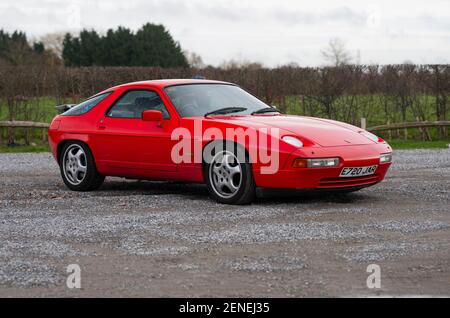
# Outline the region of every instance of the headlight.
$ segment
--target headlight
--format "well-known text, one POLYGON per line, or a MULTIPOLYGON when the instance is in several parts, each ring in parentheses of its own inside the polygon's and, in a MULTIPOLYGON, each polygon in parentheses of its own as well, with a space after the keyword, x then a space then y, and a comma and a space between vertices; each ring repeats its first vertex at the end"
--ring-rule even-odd
POLYGON ((287 143, 295 147, 299 148, 303 147, 303 142, 297 138, 292 136, 286 136, 282 137, 282 140, 287 143))
POLYGON ((361 134, 363 135, 367 138, 375 142, 380 142, 380 138, 374 134, 367 131, 362 131, 361 134))
POLYGON ((387 163, 393 162, 392 161, 392 153, 388 153, 390 154, 382 154, 380 157, 380 164, 387 163))
POLYGON ((335 167, 339 166, 340 162, 340 158, 319 158, 317 159, 296 159, 293 164, 294 169, 295 168, 320 168, 335 167))

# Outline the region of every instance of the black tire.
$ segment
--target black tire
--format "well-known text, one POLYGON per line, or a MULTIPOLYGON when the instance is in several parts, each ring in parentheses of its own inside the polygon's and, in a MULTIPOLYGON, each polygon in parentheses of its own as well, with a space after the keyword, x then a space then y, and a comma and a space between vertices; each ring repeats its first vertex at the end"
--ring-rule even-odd
POLYGON ((70 141, 64 145, 61 151, 59 161, 60 170, 62 178, 65 184, 70 190, 83 192, 96 190, 102 185, 106 177, 97 171, 94 158, 90 149, 85 143, 76 141, 70 141), (78 149, 82 149, 84 156, 82 157, 84 173, 82 172, 77 172, 77 177, 74 177, 71 172, 65 171, 66 167, 71 159, 68 159, 68 152, 72 153, 78 149))
MULTIPOLYGON (((241 172, 241 181, 238 188, 235 193, 233 193, 228 196, 221 195, 217 189, 213 180, 213 176, 214 172, 212 172, 213 162, 204 162, 203 168, 204 178, 211 197, 215 200, 220 203, 234 205, 244 205, 249 204, 255 199, 256 187, 253 176, 252 167, 245 149, 238 145, 233 143, 225 143, 222 149, 229 149, 229 152, 235 156, 236 161, 235 166, 239 165, 241 172)), ((213 153, 214 157, 219 155, 220 151, 213 153)))

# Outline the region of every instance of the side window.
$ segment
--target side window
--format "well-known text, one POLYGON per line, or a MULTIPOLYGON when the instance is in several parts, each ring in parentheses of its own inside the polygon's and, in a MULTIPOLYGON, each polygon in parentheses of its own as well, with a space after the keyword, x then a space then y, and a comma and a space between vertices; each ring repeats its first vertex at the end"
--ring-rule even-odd
POLYGON ((162 112, 164 119, 169 119, 170 116, 160 97, 156 92, 148 90, 130 90, 121 96, 108 111, 107 116, 115 118, 123 118, 140 119, 142 116, 142 112, 146 110, 158 110, 162 112))
POLYGON ((108 96, 111 94, 109 93, 103 93, 105 94, 98 95, 87 100, 73 107, 61 115, 68 116, 76 116, 81 115, 86 113, 96 106, 97 105, 108 96))

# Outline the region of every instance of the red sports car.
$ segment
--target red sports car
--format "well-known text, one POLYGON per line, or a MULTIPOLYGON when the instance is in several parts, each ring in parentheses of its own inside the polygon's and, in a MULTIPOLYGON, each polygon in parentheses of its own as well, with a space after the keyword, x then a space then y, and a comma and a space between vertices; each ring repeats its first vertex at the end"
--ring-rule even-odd
POLYGON ((55 117, 49 128, 49 141, 53 154, 59 165, 63 181, 71 190, 80 191, 95 190, 101 186, 106 176, 153 180, 175 180, 202 183, 206 183, 211 196, 219 202, 230 204, 246 204, 251 202, 255 195, 256 188, 311 189, 338 190, 344 192, 353 191, 376 184, 384 179, 392 160, 392 149, 385 141, 371 133, 352 125, 325 119, 285 115, 233 84, 215 81, 197 80, 162 80, 130 83, 108 89, 77 105, 62 105, 63 113, 55 117))

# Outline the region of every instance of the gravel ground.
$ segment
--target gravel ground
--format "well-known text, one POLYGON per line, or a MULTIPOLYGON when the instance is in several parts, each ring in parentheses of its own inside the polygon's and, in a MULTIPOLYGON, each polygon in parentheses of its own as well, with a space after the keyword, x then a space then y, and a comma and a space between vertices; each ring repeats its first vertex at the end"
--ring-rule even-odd
POLYGON ((0 296, 61 296, 86 297, 97 296, 242 297, 363 296, 386 295, 450 295, 450 150, 396 151, 394 165, 385 181, 377 186, 347 195, 323 195, 308 196, 292 193, 265 195, 250 206, 239 207, 220 205, 209 200, 205 186, 177 183, 125 181, 110 177, 100 190, 92 193, 76 193, 66 190, 60 178, 58 168, 49 154, 0 154, 0 296), (80 264, 82 289, 70 290, 66 286, 68 264, 80 264), (374 263, 380 265, 382 289, 368 289, 366 267, 374 263))

